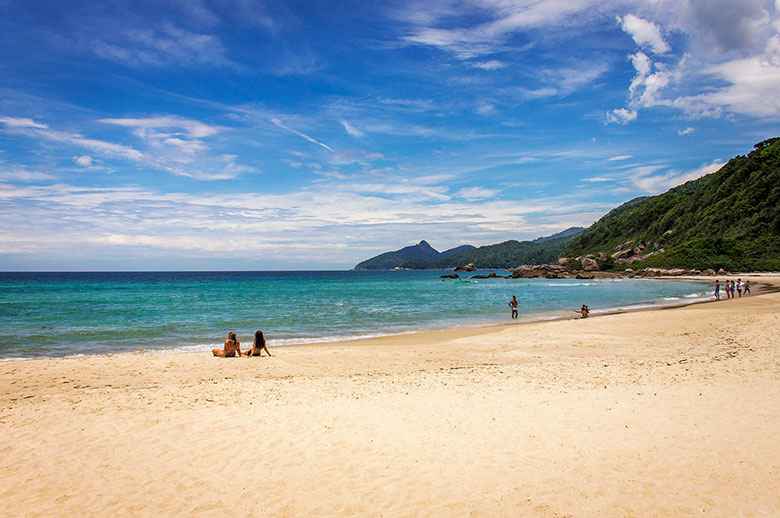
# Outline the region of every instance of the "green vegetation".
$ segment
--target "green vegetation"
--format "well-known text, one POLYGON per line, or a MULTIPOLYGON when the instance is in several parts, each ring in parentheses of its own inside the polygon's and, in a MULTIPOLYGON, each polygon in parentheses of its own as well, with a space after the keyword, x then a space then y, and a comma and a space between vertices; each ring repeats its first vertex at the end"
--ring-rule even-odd
POLYGON ((613 210, 573 239, 563 252, 567 255, 578 256, 589 253, 610 255, 622 243, 643 241, 649 245, 646 251, 663 251, 631 266, 635 268, 647 266, 669 268, 722 268, 735 271, 780 269, 780 138, 775 137, 756 144, 753 151, 746 156, 737 156, 716 172, 672 189, 661 195, 633 200, 613 210))
POLYGON ((554 262, 559 258, 565 246, 583 229, 579 227, 572 227, 554 235, 540 238, 533 241, 508 241, 498 244, 476 248, 470 245, 464 245, 439 253, 424 241, 397 251, 385 253, 360 263, 355 268, 356 270, 375 269, 392 269, 396 267, 411 269, 445 269, 472 263, 482 269, 497 269, 512 268, 523 264, 536 265, 554 262))
POLYGON ((575 236, 565 236, 539 242, 525 241, 520 242, 513 240, 493 245, 485 246, 453 254, 432 264, 431 267, 443 269, 472 263, 482 269, 496 269, 513 268, 524 264, 537 265, 555 262, 561 255, 566 246, 575 236))
POLYGON ((427 264, 441 259, 449 255, 474 248, 472 245, 463 245, 443 252, 439 252, 430 246, 427 242, 423 240, 416 245, 406 247, 399 250, 384 253, 362 262, 354 267, 355 270, 375 270, 392 269, 398 267, 418 269, 428 268, 427 264))

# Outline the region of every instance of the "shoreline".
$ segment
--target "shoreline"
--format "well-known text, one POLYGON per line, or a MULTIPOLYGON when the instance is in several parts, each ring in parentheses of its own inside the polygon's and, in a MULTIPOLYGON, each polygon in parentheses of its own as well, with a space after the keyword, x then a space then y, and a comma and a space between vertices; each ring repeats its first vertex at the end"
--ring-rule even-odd
MULTIPOLYGON (((352 344, 358 346, 365 341, 394 337, 411 337, 415 335, 440 332, 466 332, 470 330, 494 329, 499 331, 502 327, 579 319, 579 317, 564 315, 562 309, 519 319, 521 321, 509 322, 497 321, 454 326, 433 326, 412 331, 380 333, 373 335, 353 337, 325 337, 304 342, 296 342, 292 339, 286 339, 287 343, 279 344, 268 343, 269 348, 275 350, 312 346, 325 346, 333 344, 352 344)), ((64 359, 147 354, 156 355, 180 355, 209 353, 213 347, 219 348, 221 344, 216 342, 212 344, 181 346, 166 348, 139 348, 117 352, 80 353, 57 356, 40 356, 0 358, 0 364, 7 362, 39 360, 59 360, 64 359)), ((633 312, 653 311, 718 301, 710 295, 703 298, 681 299, 656 303, 641 303, 631 306, 624 306, 592 311, 589 318, 633 312)), ((698 276, 667 276, 641 278, 648 281, 662 281, 687 280, 714 283, 714 278, 698 276)), ((769 290, 775 289, 780 290, 780 285, 775 287, 759 280, 752 285, 753 293, 749 296, 756 296, 769 290)), ((750 273, 745 278, 761 277, 762 273, 750 273)))
MULTIPOLYGON (((524 516, 539 518, 578 516, 775 516, 780 514, 780 452, 775 445, 780 423, 780 291, 770 290, 717 304, 691 304, 662 311, 634 311, 588 318, 383 337, 352 343, 334 343, 274 348, 275 358, 218 359, 204 352, 179 355, 129 354, 0 363, 0 420, 6 433, 0 435, 0 510, 19 517, 112 515, 205 516, 395 516, 399 517, 524 516)), ((772 287, 780 287, 780 274, 762 280, 772 287)))
MULTIPOLYGON (((521 317, 518 321, 506 322, 502 319, 485 322, 476 322, 463 325, 437 325, 421 327, 414 330, 398 332, 382 332, 361 336, 323 337, 300 341, 296 339, 281 339, 286 343, 274 344, 271 338, 268 347, 274 350, 291 347, 301 347, 348 343, 358 345, 364 341, 396 336, 407 337, 423 333, 467 331, 473 329, 494 328, 575 319, 579 317, 565 315, 566 310, 555 310, 521 317)), ((53 356, 40 355, 36 356, 0 358, 0 364, 8 362, 39 360, 59 360, 69 358, 83 358, 108 356, 148 354, 161 355, 200 354, 210 352, 212 348, 221 348, 221 343, 215 342, 207 344, 156 348, 141 347, 115 352, 83 352, 53 356)), ((590 318, 607 315, 639 311, 651 311, 716 301, 710 296, 689 299, 681 298, 676 300, 638 303, 632 305, 603 309, 592 310, 590 318)), ((644 281, 672 281, 687 280, 701 282, 714 282, 709 277, 690 276, 639 278, 644 281)), ((757 282, 754 286, 754 296, 769 287, 757 282)), ((622 278, 608 280, 622 280, 622 278)))

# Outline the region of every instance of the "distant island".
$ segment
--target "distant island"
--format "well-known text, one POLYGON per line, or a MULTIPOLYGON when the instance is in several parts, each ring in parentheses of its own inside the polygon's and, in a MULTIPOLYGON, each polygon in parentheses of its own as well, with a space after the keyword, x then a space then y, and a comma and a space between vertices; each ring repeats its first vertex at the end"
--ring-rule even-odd
POLYGON ((410 246, 394 251, 384 253, 364 261, 355 266, 353 270, 386 270, 398 268, 413 268, 408 265, 425 265, 430 264, 456 253, 475 248, 471 245, 462 245, 443 252, 439 252, 432 247, 424 239, 416 245, 410 246))
POLYGON ((573 237, 585 229, 581 227, 573 227, 559 233, 529 241, 520 242, 513 240, 494 245, 489 245, 477 248, 471 245, 464 245, 439 253, 424 240, 416 245, 406 247, 399 250, 384 253, 355 265, 354 270, 427 269, 446 269, 472 263, 482 268, 506 268, 510 265, 529 264, 543 264, 557 259, 560 253, 573 237))
POLYGON ((557 234, 529 241, 510 240, 497 244, 478 247, 465 245, 440 253, 425 242, 371 258, 356 265, 354 270, 401 269, 449 269, 470 264, 480 269, 516 269, 523 265, 566 264, 570 268, 587 264, 589 271, 622 271, 628 269, 650 268, 743 271, 759 271, 780 270, 780 136, 757 143, 749 154, 734 157, 718 171, 688 182, 657 196, 635 198, 612 210, 588 228, 573 227, 557 234))

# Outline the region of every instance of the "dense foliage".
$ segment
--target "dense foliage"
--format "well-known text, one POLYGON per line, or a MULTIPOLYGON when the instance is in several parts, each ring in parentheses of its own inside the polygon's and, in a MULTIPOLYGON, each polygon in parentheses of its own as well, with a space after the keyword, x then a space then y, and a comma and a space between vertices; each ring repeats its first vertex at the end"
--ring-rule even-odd
POLYGON ((672 189, 661 195, 633 200, 613 210, 576 237, 565 250, 566 255, 577 256, 589 253, 612 253, 618 245, 627 242, 647 242, 652 249, 665 251, 646 260, 636 266, 703 268, 724 268, 728 270, 757 270, 780 269, 780 138, 772 138, 755 145, 755 149, 746 156, 737 156, 716 172, 672 189))
POLYGON ((499 244, 485 246, 457 253, 433 263, 432 268, 447 268, 472 263, 482 269, 513 268, 522 265, 537 265, 555 262, 561 255, 566 246, 575 236, 565 236, 539 242, 510 240, 499 244))

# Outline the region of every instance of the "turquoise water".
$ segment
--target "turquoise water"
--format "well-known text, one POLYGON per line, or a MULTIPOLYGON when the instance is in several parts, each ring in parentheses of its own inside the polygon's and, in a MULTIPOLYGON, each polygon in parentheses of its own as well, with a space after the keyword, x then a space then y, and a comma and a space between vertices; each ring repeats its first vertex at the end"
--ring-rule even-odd
POLYGON ((200 351, 221 345, 228 332, 235 331, 243 343, 250 343, 255 330, 263 330, 271 346, 317 342, 419 331, 510 322, 509 298, 517 296, 522 321, 561 316, 576 317, 573 311, 585 302, 594 313, 620 308, 658 305, 707 297, 711 290, 708 282, 637 279, 602 280, 528 279, 440 280, 441 271, 398 271, 368 272, 338 271, 330 272, 214 272, 0 273, 0 359, 149 350, 200 351))

